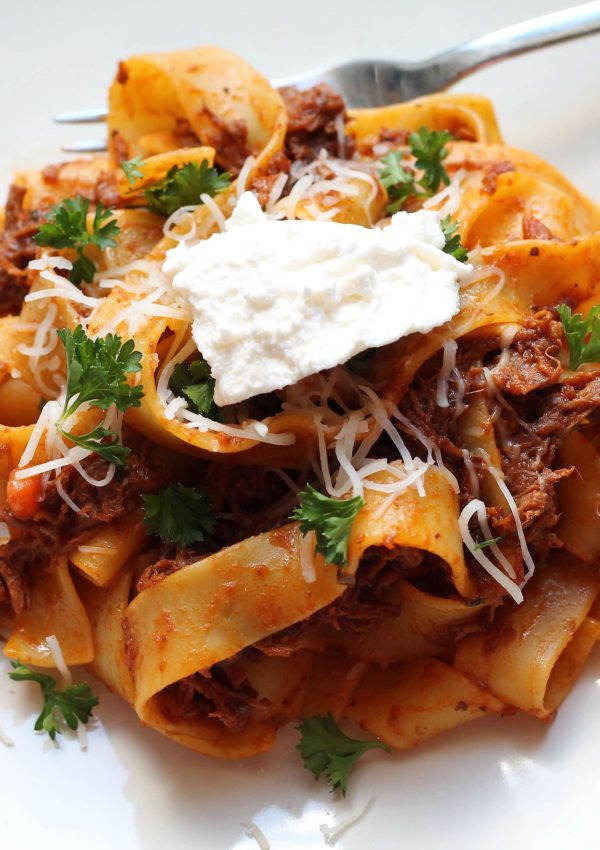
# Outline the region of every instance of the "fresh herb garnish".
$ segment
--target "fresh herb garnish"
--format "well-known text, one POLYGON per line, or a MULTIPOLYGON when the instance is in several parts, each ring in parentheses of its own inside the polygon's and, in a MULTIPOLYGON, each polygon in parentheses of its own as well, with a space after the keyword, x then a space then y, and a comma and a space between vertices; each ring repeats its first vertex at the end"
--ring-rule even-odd
POLYGON ((44 702, 42 710, 37 719, 34 726, 35 731, 46 731, 52 740, 56 740, 56 733, 60 734, 59 721, 61 714, 69 729, 76 730, 80 722, 86 724, 92 715, 92 711, 99 701, 88 685, 84 683, 71 685, 63 690, 57 689, 55 679, 51 676, 33 671, 29 666, 18 661, 11 663, 14 670, 7 675, 14 681, 30 681, 37 682, 41 689, 44 702))
POLYGON ((415 166, 423 171, 418 180, 414 170, 405 168, 402 163, 402 153, 398 151, 391 152, 382 158, 383 167, 379 173, 379 179, 382 185, 387 191, 391 202, 386 209, 391 215, 401 209, 409 197, 426 198, 434 194, 442 182, 448 186, 450 179, 442 163, 449 153, 446 144, 451 137, 449 132, 445 130, 441 131, 429 130, 425 127, 421 127, 418 132, 411 133, 409 137, 409 146, 415 159, 415 166))
POLYGON ((129 184, 133 187, 137 181, 143 177, 143 173, 140 167, 143 162, 142 156, 138 156, 131 159, 132 160, 122 161, 120 164, 129 184))
POLYGON ((214 393, 215 381, 212 376, 210 366, 204 358, 200 358, 189 363, 181 363, 177 364, 169 381, 169 387, 176 396, 184 398, 187 402, 189 409, 195 413, 203 415, 215 421, 222 421, 223 417, 221 408, 214 403, 214 393))
POLYGON ((570 356, 569 369, 574 371, 584 363, 595 363, 600 362, 600 304, 593 306, 585 320, 580 313, 573 314, 571 310, 566 304, 556 307, 561 319, 569 346, 570 356))
POLYGON ((448 155, 446 144, 452 137, 447 130, 438 131, 430 130, 423 126, 417 132, 410 133, 409 144, 417 167, 424 171, 419 181, 420 185, 428 195, 434 195, 442 182, 447 185, 451 182, 442 162, 448 155))
POLYGON ((62 434, 78 445, 96 453, 118 466, 124 466, 131 450, 121 445, 116 433, 100 424, 84 435, 75 435, 62 429, 62 425, 84 402, 105 411, 113 404, 122 413, 130 407, 139 407, 144 389, 139 385, 132 387, 125 381, 126 374, 141 371, 141 353, 134 350, 135 344, 132 339, 122 343, 120 337, 112 334, 92 340, 79 324, 74 331, 65 328, 57 332, 64 346, 67 365, 67 381, 64 408, 57 425, 62 434))
POLYGON ((443 250, 444 252, 449 254, 459 261, 465 263, 468 259, 468 255, 466 249, 461 245, 460 236, 458 232, 458 222, 453 222, 448 214, 439 224, 443 232, 446 241, 443 250))
POLYGON ((96 208, 92 224, 92 233, 87 230, 87 216, 90 204, 89 200, 77 195, 76 199, 67 198, 52 209, 45 223, 41 225, 34 238, 39 246, 49 246, 59 249, 71 249, 77 251, 77 257, 69 274, 69 280, 76 285, 80 285, 82 281, 91 282, 96 272, 96 265, 85 253, 85 248, 90 244, 102 249, 115 246, 120 229, 113 215, 114 207, 105 208, 100 201, 96 208))
POLYGON ((502 534, 497 537, 488 539, 481 541, 475 543, 474 548, 476 550, 480 550, 496 544, 504 539, 505 535, 502 534))
POLYGON ((299 493, 299 505, 292 514, 291 519, 300 521, 300 529, 303 535, 315 530, 316 540, 315 551, 323 555, 327 563, 343 567, 347 562, 349 537, 355 517, 364 505, 363 499, 359 496, 348 499, 334 499, 320 493, 309 484, 306 488, 299 493))
POLYGON ((148 207, 151 211, 160 215, 169 216, 182 206, 202 204, 200 194, 207 194, 212 197, 228 188, 230 184, 230 174, 226 172, 220 173, 213 167, 209 167, 207 160, 203 160, 200 164, 192 161, 181 166, 173 166, 167 173, 164 179, 144 191, 148 207))
POLYGON ((155 494, 142 495, 144 506, 144 521, 150 533, 155 534, 166 542, 172 542, 182 546, 188 546, 194 543, 201 542, 214 531, 216 520, 208 493, 184 486, 179 483, 165 486, 155 494))
MULTIPOLYGON (((104 458, 104 459, 118 467, 125 466, 131 450, 119 442, 117 434, 111 430, 101 425, 98 425, 88 433, 81 435, 76 435, 71 432, 66 434, 73 443, 85 449, 90 449, 104 458)), ((64 435, 65 432, 61 430, 64 435)))
POLYGON ((406 170, 402 164, 402 153, 394 150, 382 158, 383 167, 379 173, 379 181, 387 191, 390 202, 385 210, 391 214, 400 211, 408 198, 412 195, 418 195, 418 190, 415 181, 415 173, 411 170, 406 170))
POLYGON ((340 729, 330 713, 326 717, 317 715, 306 719, 297 728, 301 734, 301 739, 297 747, 304 765, 318 780, 324 772, 333 791, 340 789, 345 796, 349 776, 358 758, 370 749, 379 748, 389 752, 389 747, 378 740, 358 740, 349 737, 340 729))

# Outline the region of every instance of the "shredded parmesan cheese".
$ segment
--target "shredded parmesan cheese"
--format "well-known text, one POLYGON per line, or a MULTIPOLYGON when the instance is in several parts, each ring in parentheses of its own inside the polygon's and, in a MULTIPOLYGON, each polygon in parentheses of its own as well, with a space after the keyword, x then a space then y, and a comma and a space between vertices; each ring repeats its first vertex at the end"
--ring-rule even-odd
POLYGON ((72 677, 70 671, 65 663, 63 654, 58 640, 55 635, 50 635, 45 637, 45 641, 49 649, 55 666, 61 676, 63 690, 72 684, 72 677))
POLYGON ((334 826, 330 826, 324 823, 320 824, 319 828, 325 839, 325 843, 329 846, 333 846, 345 831, 357 823, 368 813, 376 797, 372 796, 363 807, 343 821, 334 826))
POLYGON ((509 506, 509 508, 513 516, 524 562, 528 569, 528 573, 526 577, 526 582, 532 576, 535 570, 535 564, 529 551, 525 538, 523 527, 515 500, 505 482, 502 473, 494 466, 488 465, 488 469, 495 479, 509 506))
POLYGON ((266 837, 260 828, 253 821, 243 822, 242 824, 248 837, 254 839, 261 850, 270 850, 270 845, 266 837))
POLYGON ((476 513, 483 532, 486 533, 484 526, 488 529, 487 533, 490 535, 485 504, 480 499, 472 499, 463 509, 459 517, 459 526, 464 544, 472 555, 488 574, 498 582, 517 603, 521 603, 523 599, 522 591, 516 583, 496 566, 487 556, 483 550, 476 548, 476 542, 469 529, 469 521, 476 513))
POLYGON ((437 380, 436 403, 438 407, 445 408, 449 407, 448 390, 448 382, 451 375, 456 369, 456 364, 457 342, 453 339, 443 342, 443 363, 437 380))
POLYGON ((8 736, 0 726, 0 742, 7 747, 11 747, 15 746, 15 741, 8 736))
POLYGON ((314 553, 316 540, 314 531, 310 531, 304 535, 300 535, 299 550, 299 556, 303 577, 307 583, 312 583, 316 581, 316 574, 314 558, 314 553))

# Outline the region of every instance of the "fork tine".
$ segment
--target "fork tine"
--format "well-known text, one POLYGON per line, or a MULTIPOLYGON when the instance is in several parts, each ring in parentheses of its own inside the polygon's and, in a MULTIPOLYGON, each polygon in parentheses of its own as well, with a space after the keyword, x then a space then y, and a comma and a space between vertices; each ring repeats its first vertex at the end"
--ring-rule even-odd
POLYGON ((74 124, 83 123, 91 123, 103 121, 107 120, 107 110, 104 108, 99 108, 95 109, 89 109, 76 112, 69 112, 63 113, 53 116, 53 120, 57 123, 70 123, 74 124))
POLYGON ((89 139, 87 140, 81 140, 62 146, 61 150, 68 153, 92 153, 107 151, 107 144, 105 140, 93 139, 89 139))

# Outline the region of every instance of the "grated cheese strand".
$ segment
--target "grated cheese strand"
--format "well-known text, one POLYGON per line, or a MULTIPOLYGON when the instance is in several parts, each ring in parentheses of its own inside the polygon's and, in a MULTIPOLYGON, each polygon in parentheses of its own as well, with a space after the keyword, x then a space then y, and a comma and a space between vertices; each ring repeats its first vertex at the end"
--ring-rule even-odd
POLYGON ((480 521, 481 511, 485 514, 486 510, 485 504, 480 499, 472 499, 463 509, 459 517, 459 526, 463 542, 472 555, 488 574, 498 582, 517 603, 522 603, 523 595, 518 585, 496 566, 487 556, 482 549, 476 549, 476 542, 469 529, 469 522, 476 513, 480 521))
POLYGON ((200 198, 210 213, 215 223, 221 232, 225 231, 226 227, 226 219, 218 205, 212 197, 206 193, 201 193, 200 198))
POLYGON ((448 389, 448 382, 452 373, 456 368, 456 355, 458 346, 456 340, 450 339, 443 342, 443 358, 442 367, 438 375, 436 394, 436 403, 439 408, 449 408, 448 389))
POLYGON ((245 830, 245 834, 250 838, 254 839, 257 843, 259 850, 270 850, 270 844, 266 837, 257 824, 251 821, 241 823, 245 830))
POLYGON ((58 640, 55 635, 50 635, 45 637, 45 641, 49 649, 55 666, 61 676, 63 690, 72 684, 72 675, 65 662, 61 647, 58 640))
POLYGON ((524 583, 530 579, 535 570, 535 564, 529 551, 525 538, 523 527, 515 500, 505 482, 501 472, 494 466, 488 465, 488 469, 495 479, 508 504, 514 519, 517 533, 524 561, 528 569, 528 573, 524 583))
POLYGON ((314 553, 316 542, 314 531, 310 531, 304 535, 300 532, 299 555, 303 577, 307 583, 314 583, 316 580, 316 574, 314 557, 314 553))
POLYGON ((345 831, 354 825, 365 816, 370 809, 375 799, 373 795, 359 811, 351 815, 345 820, 334 826, 330 826, 324 823, 318 826, 325 839, 325 843, 329 846, 333 846, 345 831))

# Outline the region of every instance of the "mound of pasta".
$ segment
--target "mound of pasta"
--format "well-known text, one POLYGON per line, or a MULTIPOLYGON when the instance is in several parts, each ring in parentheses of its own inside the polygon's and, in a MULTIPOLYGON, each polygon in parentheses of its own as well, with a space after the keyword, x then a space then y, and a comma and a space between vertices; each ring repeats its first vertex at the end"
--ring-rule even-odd
POLYGON ((0 604, 8 658, 30 666, 83 665, 131 705, 144 724, 201 753, 233 759, 265 751, 283 724, 299 720, 305 766, 345 790, 346 778, 328 767, 332 739, 342 740, 338 722, 355 721, 385 745, 402 750, 479 716, 523 711, 547 720, 567 694, 600 633, 600 509, 600 210, 550 165, 503 142, 487 99, 447 93, 385 108, 347 111, 341 98, 324 84, 308 90, 275 89, 244 61, 222 49, 207 47, 178 53, 138 56, 121 63, 110 91, 108 154, 16 174, 0 226, 0 507, 0 604))

